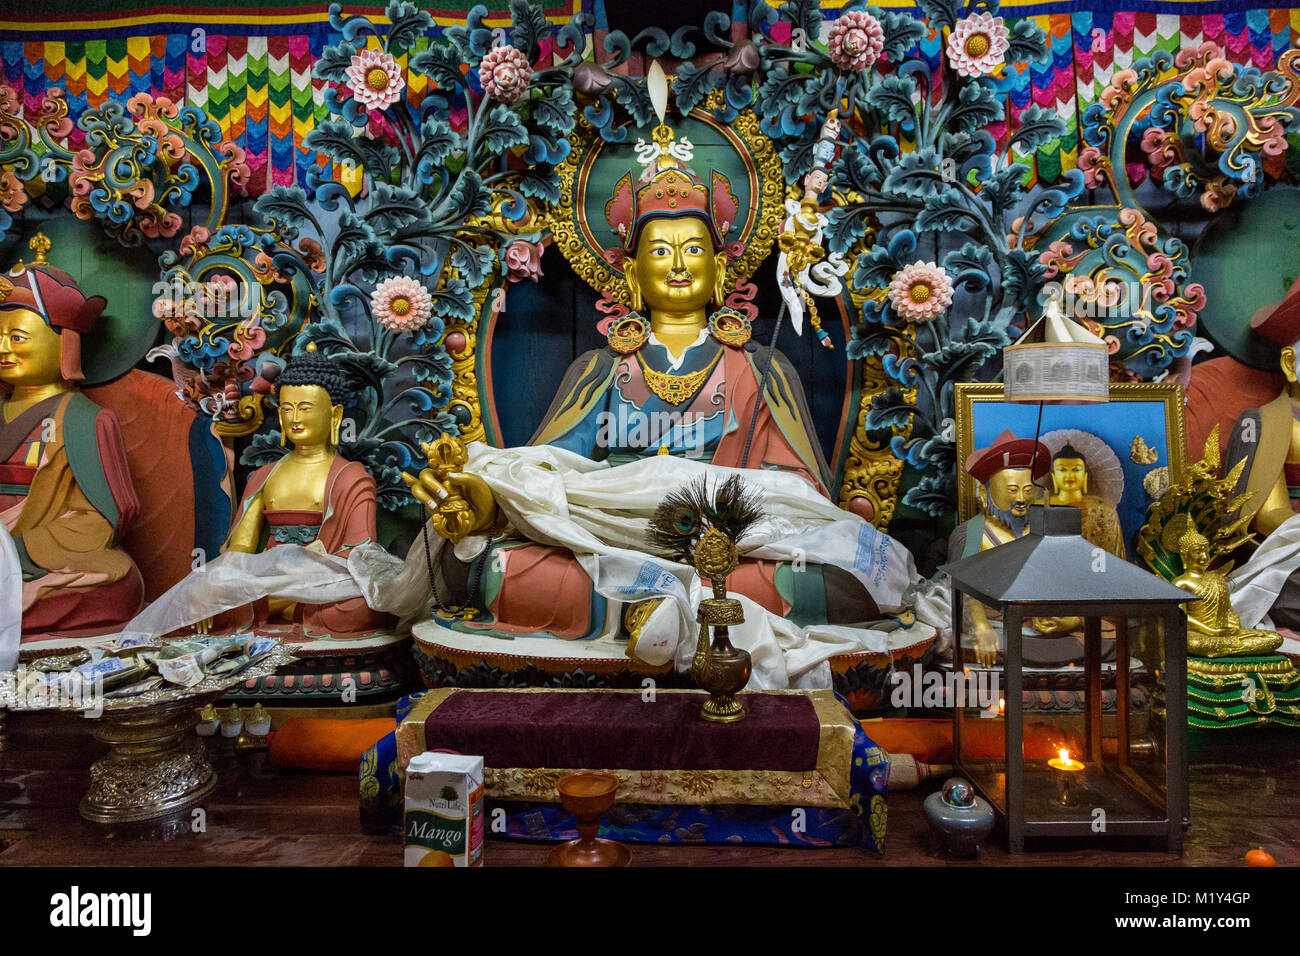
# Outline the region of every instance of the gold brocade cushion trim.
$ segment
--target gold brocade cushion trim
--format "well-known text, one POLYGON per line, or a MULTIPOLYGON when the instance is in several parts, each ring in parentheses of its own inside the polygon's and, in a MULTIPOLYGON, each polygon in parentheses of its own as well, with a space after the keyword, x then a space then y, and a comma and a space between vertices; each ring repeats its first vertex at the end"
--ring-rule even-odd
POLYGON ((601 769, 618 777, 621 783, 615 797, 617 802, 660 805, 723 805, 810 806, 848 809, 848 801, 840 797, 818 771, 793 772, 716 770, 638 770, 595 768, 484 768, 485 796, 490 799, 558 803, 556 784, 561 777, 576 770, 601 769))
MULTIPOLYGON (((854 741, 854 720, 830 690, 808 691, 764 691, 751 693, 804 695, 810 698, 821 728, 815 768, 802 771, 750 770, 678 770, 589 768, 484 768, 485 795, 490 799, 559 802, 555 784, 561 776, 578 769, 604 769, 620 778, 616 799, 623 802, 677 805, 734 804, 850 808, 850 773, 854 741)), ((440 688, 427 692, 397 729, 397 766, 402 779, 409 759, 428 750, 424 734, 427 718, 453 694, 477 692, 466 688, 440 688)), ((641 689, 580 689, 527 688, 491 691, 495 693, 607 693, 641 695, 641 689)), ((659 689, 656 694, 698 693, 699 691, 659 689)))

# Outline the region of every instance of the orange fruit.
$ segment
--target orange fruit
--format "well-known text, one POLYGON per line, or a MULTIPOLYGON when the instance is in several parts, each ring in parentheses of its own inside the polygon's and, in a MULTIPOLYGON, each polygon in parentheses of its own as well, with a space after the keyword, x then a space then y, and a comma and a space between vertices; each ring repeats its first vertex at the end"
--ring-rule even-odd
POLYGON ((418 867, 455 867, 454 859, 444 851, 434 849, 428 852, 420 861, 418 867))
POLYGON ((1276 862, 1273 856, 1260 847, 1255 847, 1246 853, 1245 858, 1246 865, 1252 867, 1272 867, 1276 866, 1276 862))

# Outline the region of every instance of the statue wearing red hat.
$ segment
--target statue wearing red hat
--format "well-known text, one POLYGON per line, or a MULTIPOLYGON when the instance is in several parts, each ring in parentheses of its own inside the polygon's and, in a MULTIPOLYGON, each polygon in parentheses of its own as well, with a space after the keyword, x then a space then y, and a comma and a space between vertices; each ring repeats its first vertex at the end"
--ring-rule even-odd
MULTIPOLYGON (((604 254, 622 272, 631 293, 631 311, 610 325, 607 347, 582 354, 571 366, 531 444, 619 467, 669 455, 710 465, 795 475, 820 505, 828 500, 829 477, 797 374, 785 357, 753 342, 748 318, 722 305, 728 264, 737 251, 726 240, 740 205, 726 177, 714 170, 702 177, 689 167, 693 146, 662 123, 636 150, 646 169, 619 178, 604 213, 621 246, 604 254)), ((451 547, 442 549, 442 573, 454 602, 467 605, 466 620, 453 626, 576 639, 595 639, 618 632, 620 622, 572 551, 545 543, 506 538, 492 543, 468 562, 451 547)), ((898 596, 865 586, 847 570, 809 558, 793 571, 788 562, 743 560, 728 585, 779 617, 806 622, 845 624, 874 620, 899 605, 898 596)), ((407 483, 433 514, 431 526, 452 542, 504 525, 494 493, 477 474, 452 474, 440 480, 429 469, 407 483)), ((623 622, 640 654, 660 624, 662 601, 628 603, 623 622)), ((910 558, 894 541, 880 534, 877 549, 899 580, 915 577, 910 558)), ((643 495, 655 501, 668 490, 647 481, 643 495)), ((610 516, 615 524, 631 525, 626 517, 610 516)), ((513 643, 511 653, 522 653, 522 642, 513 643)))
MULTIPOLYGON (((977 483, 977 493, 983 513, 961 524, 954 530, 949 542, 949 559, 956 560, 1016 539, 1028 533, 1029 508, 1034 502, 1039 489, 1035 483, 1051 470, 1051 454, 1045 445, 1033 439, 1021 439, 1006 429, 990 446, 975 451, 966 458, 965 470, 977 483)), ((976 661, 982 666, 993 666, 996 662, 999 641, 981 602, 970 600, 968 605, 976 641, 976 661)))
POLYGON ((50 240, 39 234, 29 242, 37 257, 32 265, 19 264, 0 277, 0 391, 4 398, 0 419, 0 519, 16 544, 22 569, 22 632, 25 639, 72 632, 105 631, 130 619, 143 603, 143 581, 132 559, 115 543, 138 511, 117 418, 76 391, 81 378, 81 336, 89 332, 106 304, 102 296, 85 297, 71 276, 45 262, 50 240))

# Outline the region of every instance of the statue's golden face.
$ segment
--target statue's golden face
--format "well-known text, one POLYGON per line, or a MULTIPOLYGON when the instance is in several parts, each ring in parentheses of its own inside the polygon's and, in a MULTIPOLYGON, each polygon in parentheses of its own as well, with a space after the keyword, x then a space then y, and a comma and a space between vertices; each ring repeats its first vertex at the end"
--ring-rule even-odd
POLYGON ((330 444, 334 429, 341 420, 343 409, 341 405, 331 405, 328 391, 320 385, 284 385, 279 390, 279 417, 282 434, 296 446, 310 446, 330 444))
POLYGON ((646 224, 642 231, 633 265, 628 273, 629 285, 639 290, 644 303, 652 310, 679 313, 692 312, 706 307, 715 294, 724 256, 713 251, 707 227, 701 220, 692 217, 680 219, 656 219, 646 224))
POLYGON ((1036 489, 1032 479, 1032 471, 1028 468, 1007 468, 994 473, 988 484, 989 493, 993 506, 1003 511, 1008 511, 1016 517, 1026 517, 1035 497, 1036 489))
POLYGON ((0 382, 15 386, 42 386, 62 381, 60 335, 37 314, 29 309, 0 310, 0 382))
POLYGON ((1087 475, 1085 462, 1078 458, 1060 458, 1053 462, 1052 473, 1058 491, 1066 492, 1081 491, 1086 490, 1087 475))
POLYGON ((1194 572, 1203 572, 1209 564, 1209 553, 1208 542, 1204 540, 1198 540, 1182 550, 1181 555, 1185 569, 1194 572))

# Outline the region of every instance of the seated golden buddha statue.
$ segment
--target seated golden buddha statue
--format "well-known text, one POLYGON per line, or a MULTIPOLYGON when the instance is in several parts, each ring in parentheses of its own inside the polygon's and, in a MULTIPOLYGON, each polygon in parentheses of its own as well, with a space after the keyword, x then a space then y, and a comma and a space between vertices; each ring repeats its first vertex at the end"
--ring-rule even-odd
POLYGON ((1197 599, 1186 604, 1188 653, 1193 656, 1211 658, 1232 656, 1272 654, 1282 644, 1282 638, 1277 632, 1242 628, 1239 616, 1232 608, 1228 581, 1222 573, 1206 569, 1209 562, 1209 547, 1207 539, 1193 528, 1181 536, 1178 545, 1185 571, 1173 579, 1172 584, 1194 594, 1197 599))
POLYGON ((1115 506, 1088 490, 1088 465, 1083 455, 1067 442, 1052 458, 1051 474, 1053 482, 1053 492, 1049 499, 1051 505, 1064 505, 1079 508, 1081 512, 1081 534, 1084 539, 1120 558, 1128 557, 1122 529, 1115 506))
MULTIPOLYGON (((619 180, 604 212, 623 246, 614 253, 630 289, 632 312, 612 322, 606 347, 583 354, 570 366, 530 445, 548 454, 473 446, 468 468, 439 476, 431 469, 405 479, 432 514, 429 527, 458 546, 441 548, 433 601, 464 607, 444 628, 576 640, 612 637, 622 622, 632 639, 627 653, 656 666, 669 651, 645 636, 660 626, 660 604, 641 599, 663 567, 632 555, 645 550, 645 518, 668 493, 716 467, 715 482, 743 467, 769 514, 784 516, 809 537, 798 547, 743 557, 727 586, 775 616, 798 625, 847 625, 876 620, 905 606, 902 592, 917 578, 910 556, 902 546, 828 500, 829 478, 797 374, 784 356, 752 342, 748 319, 722 305, 729 255, 726 236, 739 208, 726 177, 715 171, 704 181, 665 147, 673 134, 662 125, 654 133, 661 150, 636 180, 630 172, 619 180), (538 463, 534 488, 513 486, 504 463, 496 485, 474 471, 476 461, 538 463), (832 524, 853 541, 844 558, 819 560, 813 528, 832 524), (548 518, 582 524, 581 547, 559 547, 548 518), (597 543, 619 548, 620 569, 607 577, 599 568, 597 543), (551 481, 559 469, 569 477, 551 481)), ((667 628, 687 640, 688 624, 667 628)), ((510 653, 527 653, 524 641, 514 641, 510 653)))
POLYGON ((77 636, 110 630, 131 618, 142 605, 144 584, 137 566, 117 542, 139 509, 116 416, 81 394, 81 336, 88 334, 107 303, 102 296, 86 297, 69 274, 47 263, 50 241, 39 233, 29 242, 37 260, 28 266, 20 262, 0 278, 0 441, 0 517, 16 544, 22 571, 22 640, 64 635, 77 636))
MULTIPOLYGON (((346 558, 355 546, 376 539, 377 484, 361 463, 345 460, 338 452, 339 429, 349 388, 342 374, 310 344, 305 352, 291 357, 276 381, 282 444, 291 443, 290 451, 277 461, 257 469, 250 477, 223 551, 257 553, 288 543, 320 552, 346 558)), ((305 637, 353 635, 384 629, 391 619, 370 609, 362 596, 320 606, 291 602, 272 595, 250 609, 264 622, 300 623, 305 637)), ((239 614, 240 624, 248 624, 249 612, 239 614)))

